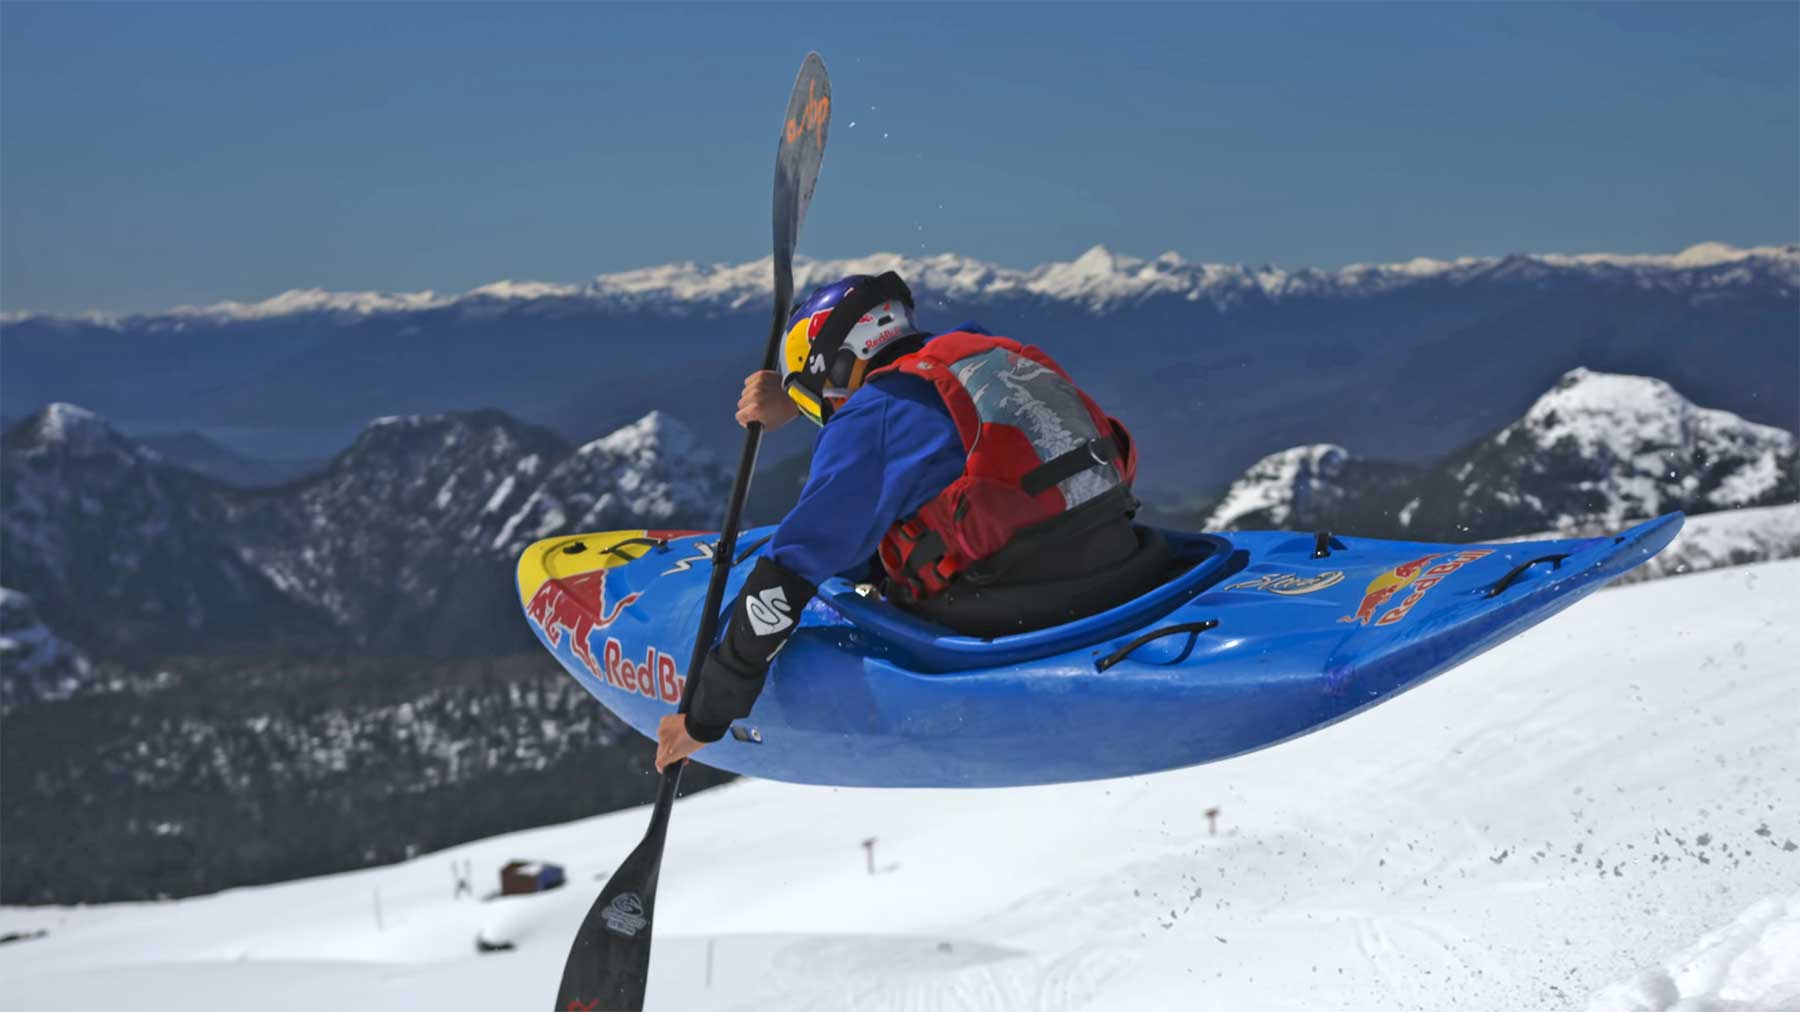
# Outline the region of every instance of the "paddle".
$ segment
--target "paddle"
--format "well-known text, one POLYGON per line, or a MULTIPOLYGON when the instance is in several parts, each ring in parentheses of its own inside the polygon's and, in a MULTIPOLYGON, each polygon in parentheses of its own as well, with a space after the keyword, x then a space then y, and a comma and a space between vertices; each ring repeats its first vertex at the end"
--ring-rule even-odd
MULTIPOLYGON (((678 762, 663 772, 650 824, 642 841, 613 874, 580 926, 567 958, 555 1006, 557 1012, 624 1012, 643 1008, 651 953, 654 902, 669 820, 685 762, 678 762)), ((777 154, 773 202, 774 309, 761 369, 774 369, 793 294, 793 255, 822 161, 830 113, 830 84, 823 61, 816 52, 805 57, 790 97, 777 154)), ((759 449, 762 425, 749 424, 722 530, 713 554, 713 569, 678 713, 688 711, 705 657, 713 644, 742 512, 759 449)))

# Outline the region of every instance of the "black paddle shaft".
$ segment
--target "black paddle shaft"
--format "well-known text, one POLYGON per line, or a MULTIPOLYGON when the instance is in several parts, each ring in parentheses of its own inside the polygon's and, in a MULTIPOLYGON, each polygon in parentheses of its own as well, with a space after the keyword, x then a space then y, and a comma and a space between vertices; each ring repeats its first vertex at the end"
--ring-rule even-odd
MULTIPOLYGON (((685 762, 674 763, 662 776, 650 824, 642 841, 613 874, 579 928, 566 962, 555 1006, 556 1012, 624 1012, 642 1009, 647 988, 655 895, 668 825, 685 762)), ((773 201, 773 313, 761 369, 774 369, 793 294, 793 256, 822 162, 830 115, 830 83, 823 61, 816 52, 806 56, 791 93, 777 154, 773 201)), ((758 455, 763 426, 749 424, 723 526, 713 553, 713 568, 678 713, 687 713, 706 657, 714 642, 742 513, 758 455)))

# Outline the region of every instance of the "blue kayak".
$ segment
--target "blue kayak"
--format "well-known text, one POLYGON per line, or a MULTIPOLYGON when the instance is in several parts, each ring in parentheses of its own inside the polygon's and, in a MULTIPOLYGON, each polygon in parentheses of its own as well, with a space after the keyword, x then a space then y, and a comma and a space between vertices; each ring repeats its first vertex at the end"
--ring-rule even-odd
MULTIPOLYGON (((824 785, 910 787, 988 787, 1064 782, 1140 774, 1201 764, 1260 749, 1324 727, 1417 685, 1544 620, 1659 552, 1678 533, 1684 517, 1675 512, 1615 536, 1478 545, 1445 545, 1278 532, 1209 534, 1162 531, 1185 571, 1144 595, 1098 615, 1046 629, 991 639, 969 638, 919 619, 840 579, 827 580, 773 667, 752 714, 697 757, 715 767, 761 778, 824 785)), ((542 642, 590 693, 632 727, 649 736, 679 700, 712 566, 713 534, 639 530, 554 538, 530 546, 517 567, 521 604, 542 642)), ((726 600, 732 600, 772 529, 744 532, 726 600)))

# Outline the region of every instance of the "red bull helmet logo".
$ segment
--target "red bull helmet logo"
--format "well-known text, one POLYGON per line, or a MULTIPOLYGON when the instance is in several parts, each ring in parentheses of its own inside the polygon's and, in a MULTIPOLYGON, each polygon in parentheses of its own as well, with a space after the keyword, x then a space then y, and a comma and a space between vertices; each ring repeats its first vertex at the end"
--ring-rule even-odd
POLYGON ((1429 590, 1462 566, 1492 553, 1492 549, 1472 549, 1450 554, 1429 554, 1402 564, 1375 577, 1368 585, 1355 612, 1338 619, 1343 623, 1390 625, 1401 621, 1429 590), (1376 620, 1376 614, 1403 592, 1408 593, 1376 620))

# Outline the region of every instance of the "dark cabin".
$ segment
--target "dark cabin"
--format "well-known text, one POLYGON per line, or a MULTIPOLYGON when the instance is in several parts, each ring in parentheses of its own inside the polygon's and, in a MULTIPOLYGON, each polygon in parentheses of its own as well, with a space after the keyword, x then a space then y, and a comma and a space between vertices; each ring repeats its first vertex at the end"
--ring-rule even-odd
POLYGON ((512 895, 542 892, 562 886, 565 880, 564 871, 560 865, 547 862, 532 862, 515 860, 502 867, 500 874, 502 895, 512 895))

